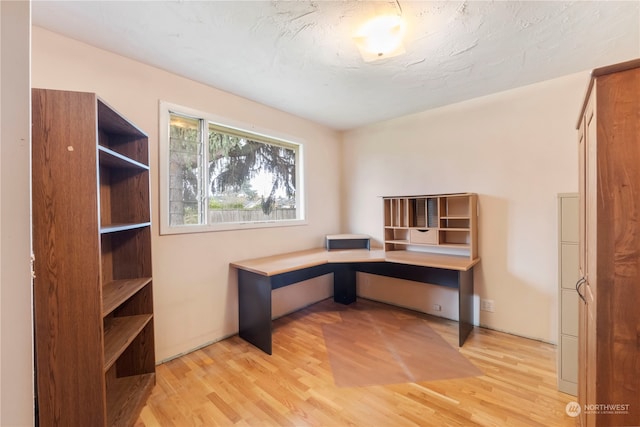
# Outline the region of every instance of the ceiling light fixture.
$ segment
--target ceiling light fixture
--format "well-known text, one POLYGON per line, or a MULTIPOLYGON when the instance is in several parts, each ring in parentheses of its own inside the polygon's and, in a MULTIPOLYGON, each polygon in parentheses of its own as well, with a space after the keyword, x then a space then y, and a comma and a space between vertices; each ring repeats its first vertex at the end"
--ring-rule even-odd
POLYGON ((359 28, 354 37, 357 46, 364 60, 368 62, 399 55, 406 52, 403 45, 403 38, 405 31, 405 26, 401 16, 388 16, 379 16, 368 21, 364 25, 359 28))

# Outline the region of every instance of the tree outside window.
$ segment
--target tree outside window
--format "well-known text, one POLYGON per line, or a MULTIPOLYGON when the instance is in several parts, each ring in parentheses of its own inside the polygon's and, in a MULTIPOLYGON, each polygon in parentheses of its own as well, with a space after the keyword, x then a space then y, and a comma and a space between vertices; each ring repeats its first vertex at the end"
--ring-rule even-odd
POLYGON ((169 119, 168 134, 168 227, 187 228, 191 226, 258 223, 300 220, 302 211, 297 188, 298 165, 300 161, 300 145, 228 127, 209 121, 202 117, 195 117, 175 111, 168 111, 169 119))

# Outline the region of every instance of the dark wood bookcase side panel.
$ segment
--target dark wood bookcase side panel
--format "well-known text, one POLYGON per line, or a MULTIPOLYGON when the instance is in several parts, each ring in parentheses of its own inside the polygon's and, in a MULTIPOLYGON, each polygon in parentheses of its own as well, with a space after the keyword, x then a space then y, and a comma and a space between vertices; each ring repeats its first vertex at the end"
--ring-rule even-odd
POLYGON ((150 221, 150 211, 148 207, 150 202, 149 189, 149 170, 113 168, 100 164, 100 196, 101 226, 107 226, 113 224, 145 223, 150 221), (137 203, 130 203, 134 199, 137 203))
POLYGON ((95 140, 96 128, 96 99, 94 95, 51 90, 33 89, 32 94, 32 201, 33 221, 32 226, 34 262, 34 329, 37 407, 37 422, 41 426, 55 425, 63 413, 65 425, 100 425, 104 423, 104 388, 102 343, 101 295, 99 282, 100 259, 86 254, 97 254, 99 250, 97 184, 96 170, 97 164, 95 145, 86 142, 95 140), (82 396, 82 405, 78 404, 78 396, 82 396))

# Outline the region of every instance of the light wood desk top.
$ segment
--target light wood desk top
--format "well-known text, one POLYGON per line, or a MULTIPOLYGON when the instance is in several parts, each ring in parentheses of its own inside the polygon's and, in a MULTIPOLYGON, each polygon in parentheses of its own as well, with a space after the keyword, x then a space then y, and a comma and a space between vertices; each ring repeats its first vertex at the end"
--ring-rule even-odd
POLYGON ((467 257, 409 251, 392 251, 386 252, 381 249, 368 250, 364 249, 342 250, 328 251, 322 247, 310 250, 300 251, 235 262, 229 264, 233 267, 265 276, 271 276, 288 272, 330 263, 379 262, 389 262, 462 271, 467 271, 480 261, 479 257, 472 260, 467 257))
POLYGON ((327 263, 326 250, 322 248, 287 253, 235 262, 229 264, 233 267, 266 276, 270 276, 300 269, 306 267, 311 267, 327 263))
POLYGON ((390 262, 405 264, 439 268, 462 271, 467 271, 479 262, 480 258, 471 259, 465 256, 459 256, 443 254, 421 252, 415 251, 389 251, 385 253, 385 261, 390 262))

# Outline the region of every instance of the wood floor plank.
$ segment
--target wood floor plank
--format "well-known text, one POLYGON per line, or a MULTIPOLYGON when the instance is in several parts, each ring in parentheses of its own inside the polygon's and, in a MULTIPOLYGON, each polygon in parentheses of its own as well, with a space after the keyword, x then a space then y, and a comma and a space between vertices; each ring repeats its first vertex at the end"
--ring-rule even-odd
MULTIPOLYGON (((408 426, 576 426, 576 421, 565 414, 564 407, 576 398, 556 390, 556 349, 553 345, 476 327, 459 352, 481 371, 481 375, 462 378, 355 387, 337 387, 323 333, 323 325, 337 324, 347 317, 352 320, 364 315, 385 327, 392 328, 408 324, 404 320, 420 319, 457 350, 457 323, 359 298, 356 304, 345 306, 326 300, 274 321, 273 355, 269 356, 236 336, 157 366, 157 384, 134 427, 239 426, 408 426)), ((370 358, 385 358, 385 353, 361 340, 358 351, 345 351, 356 365, 370 358)), ((345 342, 358 340, 355 336, 345 342)))

